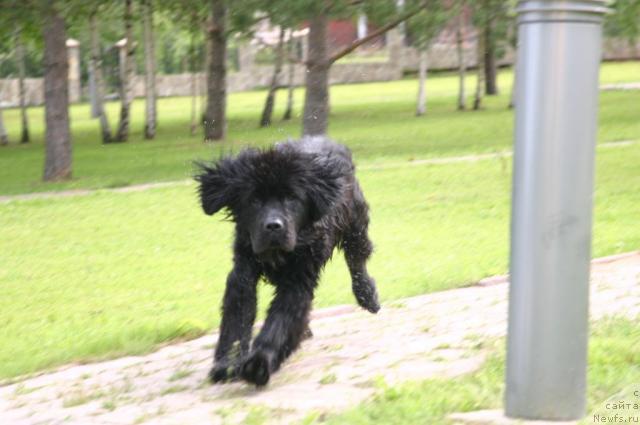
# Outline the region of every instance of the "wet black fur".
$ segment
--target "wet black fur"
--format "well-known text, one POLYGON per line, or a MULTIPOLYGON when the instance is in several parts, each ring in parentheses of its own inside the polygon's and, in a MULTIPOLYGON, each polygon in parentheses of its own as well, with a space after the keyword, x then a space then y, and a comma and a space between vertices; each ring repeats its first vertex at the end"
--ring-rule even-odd
POLYGON ((308 331, 309 313, 320 273, 336 247, 343 249, 351 275, 353 292, 360 306, 375 314, 380 308, 374 280, 367 273, 366 262, 372 251, 372 244, 368 237, 368 206, 356 179, 350 151, 345 147, 324 139, 282 143, 268 150, 246 149, 234 158, 228 157, 208 165, 200 163, 201 171, 197 177, 203 209, 209 216, 224 208, 235 223, 233 267, 227 279, 222 308, 222 322, 210 377, 214 383, 240 378, 260 386, 267 383, 271 375, 298 346, 308 331), (258 219, 253 206, 270 199, 290 199, 299 208, 282 214, 293 214, 295 245, 290 251, 278 250, 256 255, 252 246, 250 231, 258 219), (256 285, 261 277, 275 286, 275 295, 262 328, 250 347, 253 326, 256 314, 256 285))

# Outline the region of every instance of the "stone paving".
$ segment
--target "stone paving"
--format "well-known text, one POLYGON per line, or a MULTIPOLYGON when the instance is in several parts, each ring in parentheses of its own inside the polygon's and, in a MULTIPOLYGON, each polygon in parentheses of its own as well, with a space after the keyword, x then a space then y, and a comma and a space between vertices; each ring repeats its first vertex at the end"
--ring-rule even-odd
MULTIPOLYGON (((471 373, 481 365, 488 351, 486 342, 504 336, 506 331, 507 285, 505 277, 495 277, 466 288, 446 291, 386 303, 378 315, 371 315, 352 306, 341 306, 315 311, 311 325, 314 334, 272 379, 265 389, 256 389, 243 383, 210 386, 205 379, 211 363, 212 350, 216 339, 213 335, 164 347, 149 355, 126 357, 106 362, 82 365, 72 365, 0 387, 0 424, 226 424, 247 423, 252 417, 265 416, 267 423, 296 423, 311 414, 338 411, 355 405, 373 394, 382 379, 390 384, 406 381, 471 373)), ((607 315, 624 315, 636 318, 640 312, 640 252, 593 261, 591 314, 594 320, 607 315)))

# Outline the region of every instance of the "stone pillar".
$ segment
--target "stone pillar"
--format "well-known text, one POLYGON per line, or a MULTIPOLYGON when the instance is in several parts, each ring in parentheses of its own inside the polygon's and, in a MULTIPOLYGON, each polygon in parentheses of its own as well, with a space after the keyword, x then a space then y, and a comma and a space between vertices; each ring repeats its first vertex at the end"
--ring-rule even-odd
POLYGON ((359 38, 363 38, 367 36, 368 30, 368 20, 366 15, 361 13, 358 17, 357 26, 357 37, 359 38))
POLYGON ((69 39, 66 41, 69 70, 68 72, 69 100, 72 104, 80 101, 81 95, 80 60, 79 43, 76 39, 69 39))

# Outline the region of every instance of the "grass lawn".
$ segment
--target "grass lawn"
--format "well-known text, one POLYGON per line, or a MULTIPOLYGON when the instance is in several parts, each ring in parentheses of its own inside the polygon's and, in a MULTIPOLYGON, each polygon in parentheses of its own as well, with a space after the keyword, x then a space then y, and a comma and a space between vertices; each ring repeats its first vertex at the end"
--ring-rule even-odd
MULTIPOLYGON (((504 341, 500 340, 493 348, 494 353, 479 371, 453 379, 436 379, 404 384, 398 387, 388 387, 381 383, 379 393, 372 399, 344 413, 319 419, 317 415, 310 415, 304 423, 310 423, 363 425, 368 424, 449 424, 447 417, 450 413, 502 408, 504 385, 504 341)), ((636 388, 640 378, 640 331, 635 322, 626 319, 614 318, 597 323, 592 327, 589 351, 588 392, 588 414, 581 423, 592 423, 593 411, 602 411, 608 399, 613 402, 624 400, 632 403, 638 399, 632 397, 620 398, 619 391, 624 388, 636 388)), ((631 413, 609 411, 612 423, 614 413, 631 413)))
MULTIPOLYGON (((134 101, 131 143, 104 146, 100 142, 98 122, 89 118, 89 106, 85 104, 73 105, 71 109, 74 151, 74 180, 65 183, 45 184, 41 182, 44 161, 43 132, 43 108, 30 108, 29 113, 34 142, 28 146, 15 145, 0 149, 0 195, 71 188, 96 188, 120 186, 151 181, 163 181, 189 178, 191 171, 191 161, 195 158, 207 158, 248 145, 264 145, 300 134, 300 113, 303 102, 303 89, 298 89, 295 98, 297 118, 287 123, 280 122, 268 129, 257 129, 257 123, 266 92, 258 91, 231 94, 229 100, 229 136, 225 143, 204 145, 200 135, 189 136, 190 99, 184 98, 164 98, 159 101, 159 131, 157 139, 151 142, 142 140, 144 103, 140 100, 134 101)), ((503 70, 499 75, 499 85, 504 95, 486 98, 486 108, 479 112, 455 112, 457 78, 449 74, 436 74, 428 81, 429 115, 421 118, 414 117, 414 100, 417 88, 416 80, 336 86, 331 89, 332 111, 330 130, 332 136, 351 147, 359 163, 500 151, 512 147, 512 111, 506 110, 512 79, 511 71, 503 70)), ((601 96, 601 109, 598 141, 640 139, 640 120, 638 116, 639 91, 631 92, 604 92, 601 96)), ((640 62, 604 63, 601 74, 601 82, 640 81, 640 62)), ((19 138, 19 114, 16 108, 4 111, 6 127, 13 142, 19 138)), ((113 127, 118 114, 118 104, 110 103, 107 108, 113 127)), ((275 114, 278 120, 282 114, 284 94, 280 93, 275 114)), ((473 93, 474 76, 467 77, 467 93, 473 93)))
MULTIPOLYGON (((97 192, 84 197, 17 201, 0 205, 0 378, 7 378, 78 360, 89 360, 147 351, 160 342, 201 334, 219 323, 219 304, 230 262, 231 225, 216 217, 205 217, 198 204, 193 183, 132 193, 97 192)), ((407 159, 498 151, 511 147, 511 112, 504 110, 508 95, 488 99, 485 111, 454 113, 455 80, 445 75, 431 81, 430 115, 419 119, 412 116, 415 80, 332 88, 332 134, 351 145, 361 169, 358 174, 372 208, 372 237, 377 249, 370 266, 385 300, 461 286, 483 277, 506 272, 507 262, 511 166, 509 158, 452 164, 403 166, 407 159)), ((97 142, 96 122, 89 121, 87 105, 74 106, 75 181, 47 186, 38 182, 42 161, 41 130, 35 118, 42 110, 32 110, 35 144, 0 149, 0 190, 2 194, 76 187, 104 187, 149 181, 184 179, 191 174, 190 160, 249 143, 265 144, 298 133, 298 121, 266 130, 255 129, 263 92, 250 92, 231 95, 230 141, 221 146, 202 145, 198 138, 186 138, 188 116, 185 99, 163 99, 161 105, 162 126, 157 142, 138 141, 105 147, 97 142)), ((594 248, 595 257, 640 248, 637 214, 640 203, 640 144, 598 148, 594 248)), ((640 139, 639 92, 602 93, 600 141, 640 139)), ((354 302, 344 261, 337 255, 326 270, 314 305, 319 306, 354 302)), ((16 111, 7 111, 7 127, 15 132, 16 111)), ((135 128, 140 129, 141 103, 135 103, 135 128)))

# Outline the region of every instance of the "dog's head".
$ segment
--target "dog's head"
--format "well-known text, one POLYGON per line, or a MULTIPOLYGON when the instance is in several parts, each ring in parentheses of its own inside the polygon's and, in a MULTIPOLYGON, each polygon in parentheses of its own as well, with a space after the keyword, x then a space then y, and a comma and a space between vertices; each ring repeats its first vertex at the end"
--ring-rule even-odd
POLYGON ((282 146, 267 150, 246 149, 236 157, 226 157, 212 164, 199 164, 201 171, 195 178, 200 183, 199 192, 205 214, 211 215, 226 207, 230 217, 235 221, 240 231, 248 233, 253 251, 256 255, 267 257, 283 252, 294 251, 301 230, 320 220, 331 211, 344 192, 351 166, 347 161, 337 156, 325 156, 301 152, 290 146, 282 146))

